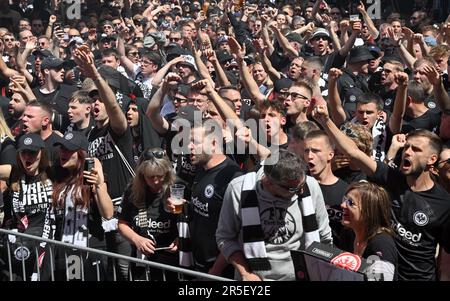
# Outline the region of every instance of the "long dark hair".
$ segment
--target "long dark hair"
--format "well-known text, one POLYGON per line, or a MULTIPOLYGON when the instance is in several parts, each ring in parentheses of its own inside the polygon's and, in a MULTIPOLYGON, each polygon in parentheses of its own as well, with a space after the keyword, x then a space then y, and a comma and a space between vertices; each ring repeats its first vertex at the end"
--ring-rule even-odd
POLYGON ((76 167, 72 170, 65 169, 61 167, 57 173, 56 178, 54 185, 53 192, 53 198, 52 205, 56 208, 60 208, 64 206, 65 197, 69 191, 65 190, 72 188, 72 196, 73 202, 76 206, 80 206, 84 208, 88 207, 91 196, 91 190, 89 186, 83 184, 84 176, 83 178, 84 164, 85 160, 87 156, 87 152, 81 149, 76 152, 78 155, 78 159, 76 167))
MULTIPOLYGON (((44 149, 40 149, 41 155, 39 162, 37 179, 44 184, 49 178, 50 170, 49 159, 48 161, 46 150, 44 149)), ((17 164, 19 168, 17 169, 13 169, 13 172, 11 174, 11 186, 12 190, 17 191, 20 189, 18 184, 21 178, 26 174, 25 169, 20 158, 20 152, 17 152, 16 159, 17 164)))

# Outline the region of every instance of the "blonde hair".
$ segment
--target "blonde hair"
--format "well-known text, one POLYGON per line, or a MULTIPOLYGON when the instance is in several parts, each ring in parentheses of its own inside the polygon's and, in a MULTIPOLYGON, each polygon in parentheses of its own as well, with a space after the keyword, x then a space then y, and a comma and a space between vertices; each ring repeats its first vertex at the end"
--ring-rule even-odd
POLYGON ((2 138, 5 136, 9 137, 10 139, 14 141, 14 137, 11 132, 4 118, 4 117, 1 107, 0 109, 0 137, 2 138))
POLYGON ((139 160, 139 163, 136 169, 136 175, 131 184, 132 191, 130 198, 132 203, 138 208, 144 207, 146 199, 147 183, 146 185, 145 177, 147 176, 164 175, 163 184, 163 194, 168 195, 171 186, 175 181, 175 175, 170 160, 162 149, 158 148, 152 148, 143 152, 143 154, 139 160), (158 158, 154 156, 148 159, 145 158, 145 153, 152 153, 155 152, 164 152, 163 158, 158 158))

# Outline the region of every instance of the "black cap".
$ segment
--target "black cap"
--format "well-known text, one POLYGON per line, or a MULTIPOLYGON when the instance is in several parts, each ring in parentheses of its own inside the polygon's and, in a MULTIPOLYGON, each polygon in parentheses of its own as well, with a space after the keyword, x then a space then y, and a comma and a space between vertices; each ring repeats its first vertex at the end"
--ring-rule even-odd
POLYGON ((41 64, 41 68, 42 70, 47 69, 58 69, 63 68, 64 62, 64 61, 60 59, 53 56, 49 56, 44 59, 41 64))
POLYGON ((370 49, 366 46, 358 46, 351 49, 348 60, 349 61, 347 62, 351 64, 370 60, 375 59, 375 58, 369 50, 370 49))
POLYGON ((52 52, 48 51, 50 50, 44 49, 37 49, 32 52, 32 54, 35 56, 40 56, 45 58, 48 57, 53 56, 52 52))
POLYGON ((190 90, 190 85, 182 84, 178 84, 176 87, 176 93, 181 95, 187 98, 189 96, 190 90))
POLYGON ((57 146, 62 146, 68 150, 73 151, 79 150, 83 150, 88 151, 88 141, 86 136, 80 132, 75 131, 73 132, 69 132, 65 133, 63 137, 58 137, 58 140, 52 145, 57 146))
POLYGON ((27 150, 34 151, 38 151, 46 147, 44 142, 42 138, 37 134, 33 133, 29 133, 22 136, 20 138, 17 145, 17 149, 19 152, 22 151, 27 150))
POLYGON ((297 33, 293 32, 289 33, 286 37, 290 42, 296 42, 302 44, 303 42, 301 35, 297 33))
POLYGON ((184 119, 188 121, 192 125, 194 125, 196 121, 197 122, 201 122, 202 120, 202 111, 191 105, 187 105, 189 106, 184 106, 179 108, 178 113, 176 119, 184 119), (196 115, 198 120, 195 119, 196 115))
POLYGON ((169 62, 175 58, 180 56, 182 55, 186 55, 187 53, 187 51, 179 45, 177 44, 171 44, 168 46, 170 46, 167 50, 167 62, 169 62))
POLYGON ((291 79, 287 78, 283 78, 276 80, 274 83, 274 91, 278 93, 280 93, 282 89, 289 89, 292 85, 293 81, 291 79))
POLYGON ((379 58, 381 55, 382 54, 382 50, 376 45, 368 45, 368 48, 370 52, 375 58, 379 58))
POLYGON ((121 88, 121 80, 120 82, 121 73, 112 67, 106 65, 102 65, 98 70, 98 71, 104 80, 112 87, 119 89, 121 88))

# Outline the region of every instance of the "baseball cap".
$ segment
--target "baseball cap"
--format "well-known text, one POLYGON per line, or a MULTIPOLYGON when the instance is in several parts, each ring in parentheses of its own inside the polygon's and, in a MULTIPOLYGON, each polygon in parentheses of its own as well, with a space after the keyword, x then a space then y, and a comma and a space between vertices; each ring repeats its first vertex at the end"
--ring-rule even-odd
POLYGON ((62 146, 68 150, 73 151, 79 150, 83 150, 87 151, 88 149, 88 141, 86 136, 80 132, 75 131, 73 132, 69 132, 65 133, 63 137, 58 137, 57 141, 52 145, 57 146, 62 146))
POLYGON ((221 65, 228 61, 233 60, 233 56, 227 51, 223 50, 224 51, 218 51, 216 54, 217 59, 221 65))
POLYGON ((311 36, 310 39, 311 40, 317 37, 324 37, 328 39, 328 40, 332 40, 331 39, 329 32, 326 29, 322 28, 317 28, 311 36))
POLYGON ((84 41, 81 37, 75 36, 77 37, 73 37, 69 42, 68 45, 69 47, 75 44, 77 45, 81 45, 85 42, 84 41))
POLYGON ((37 134, 33 133, 29 133, 22 136, 20 138, 17 145, 17 149, 19 152, 22 151, 26 150, 33 151, 38 151, 46 147, 44 142, 42 138, 37 134))
POLYGON ((46 49, 37 49, 32 52, 32 54, 35 56, 41 56, 45 58, 51 56, 53 56, 52 52, 46 49))
POLYGON ((297 33, 293 32, 289 33, 286 37, 290 42, 296 42, 302 44, 303 42, 301 35, 297 33))
POLYGON ((291 87, 293 82, 291 79, 287 78, 283 78, 276 80, 274 83, 274 91, 278 93, 280 93, 282 89, 287 89, 291 87))
POLYGON ((368 45, 368 48, 370 52, 375 58, 379 58, 381 55, 382 50, 377 46, 375 45, 368 45))
POLYGON ((59 69, 63 67, 64 61, 60 59, 53 56, 49 56, 44 59, 41 64, 41 68, 42 70, 47 69, 59 69))
POLYGON ((185 65, 190 67, 198 71, 195 61, 194 57, 191 55, 182 55, 185 59, 185 61, 184 62, 180 62, 177 64, 181 65, 185 65))
POLYGON ((144 39, 143 46, 146 48, 152 48, 156 43, 155 39, 152 36, 148 35, 147 36, 146 35, 144 39))
POLYGON ((178 113, 176 117, 176 119, 183 119, 188 121, 191 125, 195 124, 196 120, 196 116, 199 122, 201 122, 202 118, 202 111, 191 105, 187 105, 189 106, 184 106, 179 108, 178 113))

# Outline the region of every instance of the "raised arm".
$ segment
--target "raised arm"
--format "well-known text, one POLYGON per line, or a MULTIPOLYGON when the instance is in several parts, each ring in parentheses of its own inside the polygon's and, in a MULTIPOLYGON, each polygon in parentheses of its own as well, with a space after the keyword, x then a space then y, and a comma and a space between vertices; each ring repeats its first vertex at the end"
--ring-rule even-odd
POLYGON ((280 45, 284 50, 286 52, 295 57, 299 56, 299 54, 297 50, 293 48, 288 39, 283 35, 278 27, 277 28, 276 21, 273 21, 270 26, 270 27, 274 33, 276 38, 280 45))
POLYGON ((329 105, 331 109, 331 117, 334 122, 338 127, 344 123, 346 119, 346 114, 344 108, 343 110, 341 99, 338 91, 337 82, 342 73, 341 69, 333 68, 329 70, 328 85, 329 90, 328 99, 329 105))
POLYGON ((75 61, 82 71, 85 76, 92 79, 98 90, 100 98, 104 104, 109 118, 109 123, 114 133, 120 136, 127 130, 128 124, 125 116, 117 101, 114 93, 106 81, 102 78, 94 64, 94 60, 92 52, 83 46, 76 49, 74 56, 75 61))
POLYGON ((358 12, 360 12, 363 18, 365 24, 367 25, 369 33, 374 40, 378 38, 379 34, 379 32, 376 27, 371 18, 368 14, 362 1, 360 1, 360 3, 357 8, 358 12))
POLYGON ((224 86, 231 85, 221 65, 218 60, 215 52, 211 49, 206 49, 203 53, 212 64, 214 68, 217 80, 218 85, 220 86, 224 86))
POLYGON ((180 76, 175 73, 169 73, 164 80, 162 85, 155 93, 151 99, 147 108, 146 114, 150 121, 153 127, 159 134, 164 135, 169 129, 169 124, 165 118, 160 115, 160 111, 163 104, 163 100, 165 95, 167 94, 169 90, 171 85, 180 84, 181 80, 180 76))
POLYGON ((255 101, 256 105, 258 106, 264 101, 265 97, 259 90, 259 88, 256 82, 250 72, 243 58, 245 54, 245 44, 243 49, 239 44, 234 38, 230 37, 228 40, 228 44, 230 45, 231 52, 234 56, 239 66, 239 69, 241 80, 250 96, 251 99, 255 101))
POLYGON ((449 95, 446 91, 443 83, 442 76, 436 68, 426 65, 422 70, 425 74, 430 82, 433 86, 433 90, 434 96, 441 110, 447 112, 450 110, 450 99, 449 95))
POLYGON ((396 96, 394 104, 393 112, 390 118, 389 122, 389 126, 390 130, 393 134, 397 134, 401 132, 402 123, 405 110, 407 95, 408 80, 408 76, 405 72, 400 72, 396 75, 395 79, 398 85, 396 92, 396 96))
POLYGON ((343 133, 340 130, 333 122, 329 117, 327 109, 325 105, 317 106, 313 109, 313 117, 319 122, 340 151, 345 155, 351 160, 357 164, 366 175, 371 176, 375 173, 377 166, 376 162, 371 158, 361 151, 352 140, 343 133))
POLYGON ((184 60, 186 59, 181 56, 179 56, 170 61, 165 65, 161 68, 159 69, 155 75, 152 80, 152 86, 160 86, 163 80, 166 76, 166 75, 171 68, 173 66, 180 62, 186 61, 184 60))

